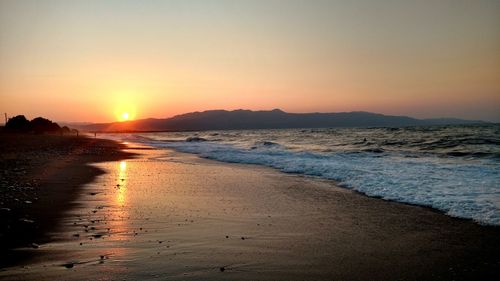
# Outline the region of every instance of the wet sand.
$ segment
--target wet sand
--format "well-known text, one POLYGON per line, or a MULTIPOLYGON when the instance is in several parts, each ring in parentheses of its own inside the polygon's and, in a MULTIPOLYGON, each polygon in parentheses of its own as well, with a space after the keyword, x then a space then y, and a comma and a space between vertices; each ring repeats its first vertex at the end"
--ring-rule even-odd
POLYGON ((167 150, 136 149, 141 155, 137 158, 120 161, 97 163, 92 167, 106 172, 78 190, 70 210, 63 216, 60 228, 50 234, 51 242, 42 244, 36 249, 30 248, 18 249, 17 252, 32 253, 33 258, 20 265, 3 269, 0 273, 1 280, 494 280, 499 277, 500 255, 500 232, 498 228, 480 226, 470 221, 451 218, 431 209, 389 202, 369 197, 338 187, 332 182, 280 173, 271 169, 249 165, 225 164, 167 150))
POLYGON ((30 253, 10 250, 19 247, 32 247, 52 241, 51 233, 58 230, 58 223, 65 211, 71 208, 83 184, 91 182, 96 176, 105 173, 100 169, 87 164, 105 161, 114 161, 133 156, 123 151, 124 145, 112 141, 90 138, 70 136, 47 135, 14 134, 0 133, 0 222, 0 267, 17 264, 30 258, 30 253))

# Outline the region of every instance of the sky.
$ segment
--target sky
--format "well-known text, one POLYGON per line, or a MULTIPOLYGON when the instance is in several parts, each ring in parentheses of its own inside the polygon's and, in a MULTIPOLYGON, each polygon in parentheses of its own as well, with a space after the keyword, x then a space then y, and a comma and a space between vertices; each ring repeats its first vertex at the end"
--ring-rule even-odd
POLYGON ((188 112, 215 109, 239 109, 266 110, 278 108, 288 112, 330 112, 367 111, 393 115, 406 115, 419 118, 456 117, 500 122, 500 0, 462 1, 458 0, 330 1, 293 1, 188 0, 176 1, 77 0, 44 1, 0 0, 0 112, 12 116, 23 114, 30 118, 41 116, 57 121, 109 122, 124 119, 124 112, 132 119, 155 117, 162 118, 188 112))

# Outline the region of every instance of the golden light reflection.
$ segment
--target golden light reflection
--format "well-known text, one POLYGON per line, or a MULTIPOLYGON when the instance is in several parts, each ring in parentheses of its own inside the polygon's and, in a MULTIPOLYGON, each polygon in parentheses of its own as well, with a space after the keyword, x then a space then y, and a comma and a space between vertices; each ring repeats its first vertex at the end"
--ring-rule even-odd
MULTIPOLYGON (((128 209, 126 205, 130 201, 127 194, 128 190, 127 186, 129 177, 128 179, 127 167, 130 168, 130 164, 125 161, 120 161, 112 164, 116 172, 114 175, 115 185, 114 195, 107 198, 110 200, 109 205, 114 207, 109 208, 109 215, 107 221, 110 235, 109 239, 112 241, 121 241, 129 239, 131 232, 130 230, 128 209)), ((127 247, 121 247, 120 244, 116 244, 111 251, 115 258, 125 257, 127 253, 127 247)))
POLYGON ((117 191, 117 203, 122 206, 124 205, 126 200, 126 196, 127 186, 126 187, 127 181, 127 174, 126 170, 127 168, 127 164, 124 160, 119 163, 119 170, 118 177, 117 182, 118 180, 117 186, 118 190, 117 191))
POLYGON ((127 165, 125 161, 121 161, 120 164, 120 172, 125 172, 126 168, 127 165))

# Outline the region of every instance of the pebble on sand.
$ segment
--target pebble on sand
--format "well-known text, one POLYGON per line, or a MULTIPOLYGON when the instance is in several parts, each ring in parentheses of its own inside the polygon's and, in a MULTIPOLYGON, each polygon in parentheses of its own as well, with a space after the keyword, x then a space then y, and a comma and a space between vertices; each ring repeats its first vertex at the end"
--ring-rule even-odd
POLYGON ((34 223, 34 221, 29 219, 24 218, 22 218, 20 219, 18 220, 25 223, 34 223))

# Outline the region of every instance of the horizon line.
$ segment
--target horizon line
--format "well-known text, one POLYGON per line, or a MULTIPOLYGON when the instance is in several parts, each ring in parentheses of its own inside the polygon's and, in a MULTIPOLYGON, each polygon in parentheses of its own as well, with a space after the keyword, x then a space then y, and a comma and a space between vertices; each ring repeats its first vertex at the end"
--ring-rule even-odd
MULTIPOLYGON (((224 111, 229 112, 240 111, 263 112, 280 111, 284 113, 291 114, 329 114, 352 113, 364 113, 377 114, 387 116, 403 117, 407 117, 419 120, 446 119, 457 119, 469 121, 476 121, 480 122, 496 124, 500 123, 500 120, 495 120, 471 119, 460 117, 450 116, 430 117, 422 118, 409 115, 395 114, 389 114, 378 112, 363 110, 341 111, 318 111, 296 112, 292 112, 283 110, 279 108, 265 109, 257 109, 259 110, 240 108, 235 109, 216 109, 198 110, 181 113, 173 115, 166 117, 151 117, 137 118, 132 120, 120 121, 116 120, 110 121, 99 121, 95 122, 89 121, 79 121, 55 120, 54 122, 65 124, 76 124, 80 123, 82 125, 98 124, 113 123, 124 123, 150 119, 168 119, 187 114, 208 112, 211 111, 224 111)), ((26 116, 26 114, 16 114, 10 115, 6 113, 9 119, 18 115, 22 115, 26 116)), ((4 126, 5 122, 0 120, 0 125, 4 126)), ((32 118, 42 117, 45 118, 47 117, 41 116, 36 116, 32 118)))
POLYGON ((240 108, 236 109, 215 109, 199 110, 191 111, 173 115, 166 117, 149 117, 139 118, 132 120, 120 121, 116 120, 112 121, 97 122, 83 121, 57 121, 55 122, 68 123, 82 123, 93 124, 116 123, 124 123, 150 119, 156 119, 160 120, 164 119, 168 119, 187 114, 208 112, 211 111, 224 111, 229 112, 240 111, 263 112, 280 111, 284 113, 291 114, 329 114, 352 113, 364 113, 377 114, 387 116, 403 117, 407 117, 419 120, 446 119, 456 119, 470 121, 475 121, 487 123, 491 123, 495 124, 500 123, 500 121, 496 121, 477 119, 470 119, 461 117, 449 116, 431 117, 423 118, 415 117, 410 115, 394 114, 389 114, 369 111, 363 110, 341 111, 318 111, 296 112, 291 112, 283 110, 279 108, 267 109, 261 109, 257 110, 251 109, 240 108))

